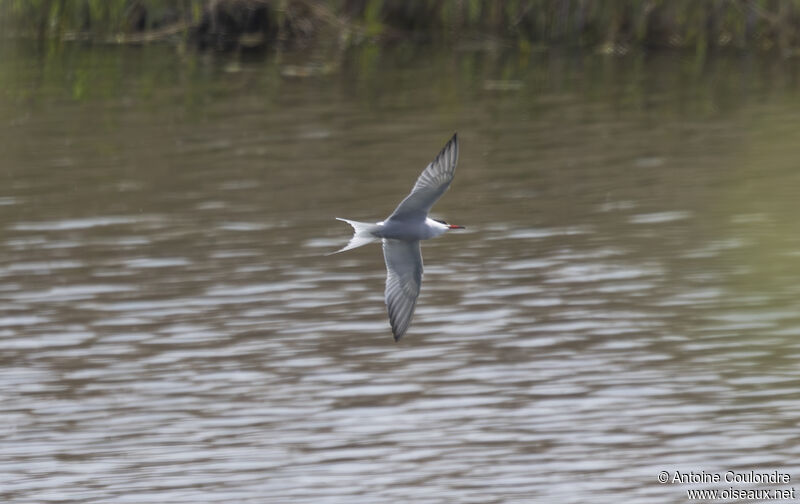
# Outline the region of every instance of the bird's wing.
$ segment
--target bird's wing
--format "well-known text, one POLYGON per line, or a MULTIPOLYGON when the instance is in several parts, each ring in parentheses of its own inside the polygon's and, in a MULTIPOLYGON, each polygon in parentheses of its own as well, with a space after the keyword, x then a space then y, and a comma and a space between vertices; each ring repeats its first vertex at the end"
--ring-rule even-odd
POLYGON ((420 291, 423 267, 419 241, 407 241, 391 239, 383 239, 383 249, 387 272, 385 299, 391 326, 395 341, 399 340, 409 327, 414 311, 417 299, 420 291))
POLYGON ((448 188, 454 177, 459 150, 457 134, 454 134, 441 151, 419 176, 410 194, 396 208, 389 219, 425 218, 433 205, 444 193, 448 188))

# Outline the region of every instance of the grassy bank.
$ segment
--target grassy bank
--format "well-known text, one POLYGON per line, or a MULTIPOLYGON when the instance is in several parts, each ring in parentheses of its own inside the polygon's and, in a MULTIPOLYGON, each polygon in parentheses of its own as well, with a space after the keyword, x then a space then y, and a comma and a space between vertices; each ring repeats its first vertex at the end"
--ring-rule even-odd
POLYGON ((422 41, 487 40, 524 47, 557 45, 589 48, 610 52, 623 52, 631 48, 687 48, 701 51, 721 47, 782 51, 786 55, 794 54, 800 47, 800 0, 370 0, 0 0, 0 26, 6 36, 22 36, 54 41, 84 39, 97 42, 138 43, 160 40, 181 40, 212 48, 269 47, 276 44, 310 44, 322 40, 347 45, 404 40, 422 41))

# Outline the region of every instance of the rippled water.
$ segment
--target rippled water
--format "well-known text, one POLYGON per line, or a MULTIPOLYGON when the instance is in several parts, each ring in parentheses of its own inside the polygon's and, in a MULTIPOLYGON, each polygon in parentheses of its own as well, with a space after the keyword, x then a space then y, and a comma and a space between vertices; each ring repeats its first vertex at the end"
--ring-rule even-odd
POLYGON ((733 56, 698 62, 682 54, 623 57, 386 50, 338 55, 332 73, 294 79, 281 68, 317 62, 318 54, 285 55, 232 61, 229 57, 178 53, 167 47, 130 48, 74 47, 42 53, 21 46, 4 48, 0 68, 0 151, 4 158, 0 181, 0 497, 6 502, 356 502, 685 502, 685 486, 657 484, 657 472, 780 469, 799 479, 800 237, 796 62, 733 56), (382 300, 384 270, 379 246, 325 257, 348 240, 351 230, 333 216, 367 220, 385 218, 454 129, 463 141, 458 177, 435 213, 468 228, 424 244, 426 274, 414 324, 402 342, 393 343, 382 300))

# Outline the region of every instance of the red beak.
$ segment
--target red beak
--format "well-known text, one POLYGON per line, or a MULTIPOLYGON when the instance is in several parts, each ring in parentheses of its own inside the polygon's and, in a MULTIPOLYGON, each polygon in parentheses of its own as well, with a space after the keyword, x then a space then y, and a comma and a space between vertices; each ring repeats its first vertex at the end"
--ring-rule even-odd
POLYGON ((465 227, 458 225, 450 224, 452 225, 448 225, 449 229, 465 229, 465 227))

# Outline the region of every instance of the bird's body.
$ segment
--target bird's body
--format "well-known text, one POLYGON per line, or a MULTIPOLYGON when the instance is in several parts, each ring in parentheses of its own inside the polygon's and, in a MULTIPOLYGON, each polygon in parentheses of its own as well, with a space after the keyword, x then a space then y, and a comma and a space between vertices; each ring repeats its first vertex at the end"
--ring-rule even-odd
POLYGON ((337 252, 349 250, 380 239, 382 243, 387 272, 385 299, 395 341, 399 340, 407 330, 413 315, 420 289, 423 269, 420 241, 436 237, 451 229, 462 229, 462 226, 453 225, 427 217, 431 207, 446 191, 453 179, 458 158, 458 140, 455 134, 442 150, 421 174, 411 192, 387 219, 373 224, 337 218, 351 225, 354 230, 354 235, 348 244, 337 252))
POLYGON ((404 221, 390 220, 379 223, 380 228, 375 235, 381 238, 404 240, 408 241, 429 239, 437 237, 446 232, 449 228, 449 226, 427 217, 424 221, 404 221))

